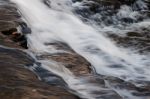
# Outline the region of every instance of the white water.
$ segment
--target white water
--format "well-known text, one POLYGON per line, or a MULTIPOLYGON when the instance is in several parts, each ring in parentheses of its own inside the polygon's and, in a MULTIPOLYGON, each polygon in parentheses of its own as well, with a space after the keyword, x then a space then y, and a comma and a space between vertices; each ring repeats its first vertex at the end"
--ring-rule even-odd
MULTIPOLYGON (((31 28, 33 33, 28 35, 29 46, 30 50, 36 54, 48 53, 52 53, 65 52, 62 50, 56 50, 53 46, 49 46, 45 44, 48 43, 58 41, 64 42, 66 43, 74 50, 79 54, 86 58, 95 68, 97 73, 105 75, 109 75, 121 78, 122 79, 129 81, 133 81, 135 83, 139 80, 146 81, 150 81, 150 75, 149 68, 150 70, 149 61, 146 57, 138 54, 136 54, 131 51, 126 49, 122 49, 116 46, 114 42, 104 36, 103 33, 98 32, 98 30, 82 22, 77 16, 72 13, 72 2, 69 0, 51 0, 51 6, 52 8, 47 7, 42 1, 43 0, 10 0, 15 3, 16 3, 20 11, 31 28), (122 67, 120 68, 112 68, 110 67, 115 65, 118 65, 122 67)), ((79 91, 79 90, 71 80, 76 80, 73 76, 68 80, 65 79, 65 75, 63 75, 59 74, 57 70, 55 73, 63 77, 68 84, 73 89, 77 91, 79 91)), ((131 13, 131 10, 126 7, 122 8, 118 14, 118 16, 122 17, 121 15, 125 16, 123 15, 129 16, 134 18, 134 14, 128 14, 128 12, 122 12, 126 10, 123 9, 127 9, 131 13)), ((79 93, 85 96, 86 96, 90 99, 92 99, 92 96, 90 96, 87 90, 85 93, 81 91, 79 93)), ((50 66, 51 64, 52 63, 45 60, 43 63, 43 66, 50 66)), ((87 85, 83 85, 85 89, 90 90, 90 88, 86 88, 87 85)), ((105 31, 102 27, 100 31, 105 31)), ((52 71, 56 70, 50 67, 52 71)), ((137 25, 133 25, 134 28, 137 25)), ((71 73, 67 73, 68 76, 71 73)), ((113 32, 114 28, 112 28, 113 32)), ((63 71, 66 72, 66 70, 63 71)))

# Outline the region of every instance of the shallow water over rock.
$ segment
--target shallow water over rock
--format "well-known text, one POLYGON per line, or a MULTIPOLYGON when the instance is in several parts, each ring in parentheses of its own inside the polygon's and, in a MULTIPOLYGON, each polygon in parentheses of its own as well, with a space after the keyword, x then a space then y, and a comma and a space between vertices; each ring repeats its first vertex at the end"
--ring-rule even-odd
MULTIPOLYGON (((29 56, 25 53, 19 50, 3 48, 4 47, 0 47, 0 55, 1 53, 0 60, 0 82, 0 95, 1 99, 80 99, 75 96, 69 93, 62 87, 61 88, 57 81, 53 81, 57 83, 57 85, 52 83, 47 83, 49 84, 44 83, 38 79, 38 78, 33 72, 29 71, 26 67, 30 65, 32 66, 34 64, 34 60, 29 56)), ((57 76, 54 75, 48 76, 52 78, 57 76)), ((61 81, 60 79, 59 81, 61 81)))
MULTIPOLYGON (((0 50, 0 61, 1 65, 0 76, 0 96, 3 99, 27 99, 25 98, 34 99, 150 99, 149 73, 148 70, 150 61, 148 60, 149 54, 149 21, 146 23, 149 18, 149 1, 145 0, 145 2, 138 0, 111 0, 107 1, 103 0, 102 1, 96 0, 73 0, 73 2, 69 0, 60 1, 50 0, 39 1, 33 0, 34 1, 26 0, 10 0, 14 3, 9 3, 5 1, 1 1, 0 12, 0 24, 1 28, 0 39, 0 50), (23 20, 27 23, 26 29, 28 30, 33 33, 20 34, 18 35, 25 36, 24 40, 28 42, 28 47, 25 47, 20 44, 23 41, 14 35, 14 32, 21 32, 23 20), (14 31, 17 27, 18 31, 14 31), (120 45, 123 49, 120 50, 120 45), (29 26, 32 30, 30 31, 29 26)), ((27 46, 27 42, 22 44, 27 46)))

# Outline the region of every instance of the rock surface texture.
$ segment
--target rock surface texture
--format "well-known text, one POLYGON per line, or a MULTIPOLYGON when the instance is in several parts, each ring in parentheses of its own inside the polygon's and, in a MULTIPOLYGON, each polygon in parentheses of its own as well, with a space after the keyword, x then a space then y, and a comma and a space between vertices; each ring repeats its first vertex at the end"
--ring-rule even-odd
MULTIPOLYGON (((20 50, 24 49, 24 47, 20 46, 17 41, 16 43, 14 40, 16 36, 11 33, 15 32, 17 31, 12 31, 19 25, 20 17, 18 13, 17 14, 17 10, 14 5, 8 2, 4 1, 0 1, 1 5, 0 6, 0 45, 1 45, 0 50, 0 76, 0 99, 80 99, 67 91, 63 86, 59 85, 60 84, 55 85, 51 83, 48 84, 41 81, 39 79, 37 75, 27 68, 28 66, 32 66, 34 64, 34 60, 24 52, 20 50)), ((52 78, 54 77, 52 76, 51 76, 52 78)))
MULTIPOLYGON (((75 90, 70 90, 67 84, 62 78, 43 68, 42 69, 41 63, 36 61, 27 54, 28 50, 27 44, 26 35, 22 34, 23 33, 18 33, 17 28, 19 26, 23 23, 21 17, 18 13, 18 11, 13 4, 6 0, 2 0, 0 3, 0 19, 0 80, 0 99, 82 99, 78 97, 72 92, 75 90)), ((128 91, 134 96, 134 99, 150 99, 150 89, 149 82, 144 82, 145 86, 140 87, 136 86, 129 81, 128 82, 115 77, 100 75, 98 75, 87 60, 78 54, 70 48, 67 44, 57 41, 59 42, 50 43, 46 44, 54 47, 59 50, 63 50, 64 53, 49 54, 36 56, 37 60, 51 60, 56 62, 62 64, 69 70, 78 78, 82 77, 85 81, 84 83, 88 82, 87 87, 91 84, 92 85, 96 85, 100 90, 91 92, 97 97, 94 99, 126 99, 126 91, 128 91), (120 94, 120 90, 124 96, 123 98, 120 94), (121 91, 125 89, 125 92, 121 91)), ((146 13, 142 16, 135 20, 128 18, 117 18, 116 14, 123 4, 129 5, 132 3, 134 4, 135 0, 87 0, 88 2, 85 0, 73 0, 74 3, 78 2, 82 2, 85 7, 79 8, 75 6, 75 11, 85 22, 90 23, 88 20, 91 19, 98 25, 105 23, 105 26, 109 26, 111 24, 116 24, 113 18, 117 19, 117 22, 124 22, 120 24, 123 24, 135 22, 139 22, 145 18, 150 14, 146 13), (97 16, 101 15, 101 17, 97 16)), ((143 29, 143 33, 135 32, 129 32, 124 36, 116 35, 112 33, 108 33, 108 37, 112 38, 118 45, 125 47, 132 47, 135 49, 139 49, 138 52, 145 53, 149 53, 150 49, 150 39, 149 30, 143 29)), ((48 3, 46 2, 50 8, 48 3)), ((149 1, 146 2, 149 3, 149 1)))

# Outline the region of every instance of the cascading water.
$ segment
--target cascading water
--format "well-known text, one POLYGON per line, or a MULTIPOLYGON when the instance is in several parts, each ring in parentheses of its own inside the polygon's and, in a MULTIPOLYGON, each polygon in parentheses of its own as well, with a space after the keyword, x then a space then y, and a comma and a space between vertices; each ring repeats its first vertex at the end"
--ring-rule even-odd
MULTIPOLYGON (((111 17, 114 19, 114 23, 107 25, 102 22, 104 24, 100 24, 99 28, 97 29, 81 21, 79 17, 72 12, 76 7, 83 7, 82 4, 75 4, 70 0, 55 0, 45 1, 45 3, 41 0, 10 0, 15 3, 24 18, 32 29, 32 34, 27 35, 29 46, 29 50, 36 55, 48 54, 59 53, 68 53, 64 50, 59 50, 54 47, 46 44, 59 41, 62 42, 67 43, 72 49, 85 58, 93 65, 97 73, 104 75, 117 77, 124 80, 129 81, 139 86, 143 86, 143 82, 147 81, 148 83, 150 80, 150 74, 149 70, 150 68, 149 64, 150 60, 148 60, 148 56, 146 56, 135 53, 129 49, 124 49, 117 46, 115 42, 106 37, 104 34, 108 32, 118 32, 118 35, 127 31, 133 30, 137 28, 142 24, 144 24, 148 19, 139 22, 135 20, 138 15, 140 18, 140 13, 134 11, 129 6, 123 5, 115 16, 111 17), (133 19, 136 23, 125 24, 120 20, 124 17, 129 17, 133 19), (118 66, 118 68, 114 68, 112 67, 118 66)), ((92 99, 96 99, 94 95, 90 92, 95 91, 102 89, 94 85, 86 83, 79 86, 80 80, 73 76, 73 74, 64 67, 57 64, 52 61, 46 60, 36 60, 43 64, 43 67, 60 76, 64 79, 71 89, 75 90, 85 98, 92 99), (86 90, 79 90, 84 89, 86 90)), ((133 6, 138 6, 138 4, 142 4, 141 9, 148 9, 145 3, 140 0, 133 6)), ((129 99, 133 99, 133 96, 129 95, 128 96, 129 99)), ((149 21, 144 25, 149 26, 149 21)), ((120 91, 120 94, 124 94, 124 93, 120 91)), ((86 3, 86 0, 82 1, 86 3)), ((138 99, 143 99, 142 97, 138 99)))

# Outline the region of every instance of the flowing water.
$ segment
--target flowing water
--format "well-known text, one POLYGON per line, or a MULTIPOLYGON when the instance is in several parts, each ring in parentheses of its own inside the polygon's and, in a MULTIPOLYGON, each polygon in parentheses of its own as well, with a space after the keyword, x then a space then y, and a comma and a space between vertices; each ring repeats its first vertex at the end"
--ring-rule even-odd
MULTIPOLYGON (((80 55, 87 59, 92 65, 95 69, 97 74, 116 77, 132 83, 137 86, 143 86, 148 84, 144 82, 150 82, 150 74, 149 70, 150 68, 150 64, 149 55, 143 55, 129 48, 124 48, 119 46, 111 39, 106 36, 109 32, 115 34, 124 36, 128 31, 136 31, 142 27, 146 27, 146 28, 150 26, 150 22, 148 16, 143 16, 141 12, 149 9, 145 2, 141 0, 137 0, 132 6, 128 5, 122 5, 118 11, 117 9, 117 13, 112 16, 105 16, 104 11, 102 13, 98 13, 91 15, 87 22, 83 21, 83 15, 82 17, 74 10, 79 9, 83 9, 88 7, 83 5, 87 3, 93 3, 89 0, 84 0, 81 2, 77 2, 69 0, 10 0, 16 4, 23 18, 28 24, 31 29, 32 29, 32 33, 27 35, 29 50, 31 52, 36 56, 41 55, 47 54, 62 53, 68 53, 64 50, 58 50, 53 46, 47 44, 57 42, 63 42, 67 44, 76 52, 80 55), (133 20, 132 22, 124 22, 121 20, 126 18, 129 18, 133 20), (96 18, 101 22, 98 24, 93 20, 96 18), (140 22, 138 19, 142 17, 143 18, 140 22), (107 20, 102 20, 104 16, 107 20), (110 20, 113 22, 108 23, 108 20, 110 20)), ((59 64, 51 60, 45 59, 40 60, 36 60, 41 63, 43 67, 52 72, 63 78, 66 83, 68 84, 69 88, 73 90, 83 98, 92 99, 102 99, 100 98, 95 98, 98 97, 91 92, 95 91, 99 91, 103 89, 102 88, 94 84, 86 82, 83 83, 80 78, 75 77, 73 73, 63 66, 63 64, 59 64)), ((114 89, 110 87, 105 90, 112 89, 120 95, 126 99, 146 99, 142 97, 134 97, 131 93, 126 90, 122 90, 114 89)))

